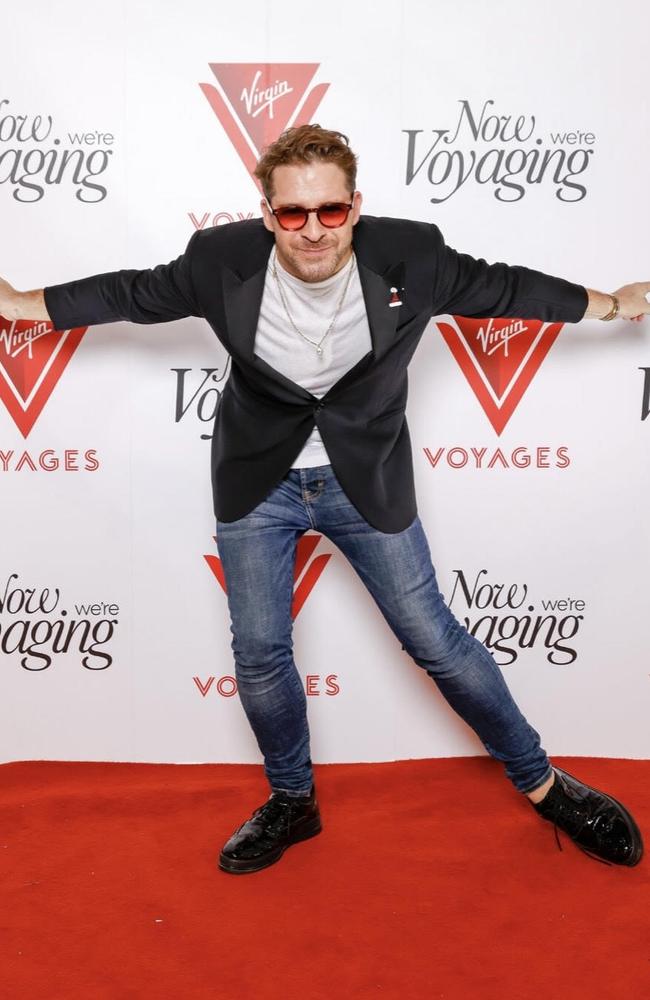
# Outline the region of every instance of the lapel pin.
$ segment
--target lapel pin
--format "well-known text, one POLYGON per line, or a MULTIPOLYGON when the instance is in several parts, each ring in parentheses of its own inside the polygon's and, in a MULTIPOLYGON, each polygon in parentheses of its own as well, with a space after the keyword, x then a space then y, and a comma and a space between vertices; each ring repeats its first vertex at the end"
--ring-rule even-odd
POLYGON ((398 295, 398 291, 396 287, 390 287, 390 294, 389 307, 401 306, 402 302, 398 295))

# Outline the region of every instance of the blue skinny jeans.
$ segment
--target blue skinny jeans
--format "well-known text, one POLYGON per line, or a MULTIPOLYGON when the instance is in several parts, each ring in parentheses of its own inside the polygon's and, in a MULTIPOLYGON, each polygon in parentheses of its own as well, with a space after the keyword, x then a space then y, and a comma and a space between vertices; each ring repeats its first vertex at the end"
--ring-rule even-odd
POLYGON ((455 712, 474 730, 490 755, 504 764, 506 775, 520 792, 533 791, 551 776, 551 766, 537 734, 519 710, 491 653, 456 620, 439 592, 428 544, 419 516, 401 533, 385 533, 371 526, 347 498, 330 465, 291 471, 252 512, 234 522, 217 521, 217 546, 225 575, 238 694, 258 743, 271 789, 302 796, 310 791, 313 779, 305 692, 293 658, 291 604, 297 539, 312 528, 330 539, 352 564, 403 648, 426 671, 455 712))

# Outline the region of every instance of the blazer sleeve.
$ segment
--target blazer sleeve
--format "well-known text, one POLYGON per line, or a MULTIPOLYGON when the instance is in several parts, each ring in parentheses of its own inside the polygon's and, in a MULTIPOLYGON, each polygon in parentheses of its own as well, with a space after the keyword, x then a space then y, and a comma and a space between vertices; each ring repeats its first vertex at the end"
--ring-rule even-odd
POLYGON ((565 322, 577 322, 583 318, 588 304, 588 293, 584 287, 561 278, 521 266, 514 266, 498 262, 489 265, 483 258, 475 259, 446 245, 438 227, 432 224, 436 270, 434 278, 433 315, 452 314, 473 318, 494 317, 513 317, 565 322))
POLYGON ((101 324, 121 320, 144 324, 166 322, 190 316, 201 316, 192 278, 193 261, 198 231, 191 238, 184 253, 169 263, 142 270, 121 270, 99 274, 44 288, 44 295, 46 307, 56 329, 63 329, 101 324))

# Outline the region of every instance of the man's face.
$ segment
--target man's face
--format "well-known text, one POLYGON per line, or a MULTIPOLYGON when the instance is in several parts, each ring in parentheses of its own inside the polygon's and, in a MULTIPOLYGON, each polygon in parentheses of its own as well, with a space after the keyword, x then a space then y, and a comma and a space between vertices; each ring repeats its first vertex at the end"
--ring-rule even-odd
POLYGON ((342 268, 349 259, 352 251, 352 231, 360 216, 362 197, 358 191, 352 196, 347 186, 345 174, 335 163, 315 161, 308 164, 283 165, 275 168, 272 175, 273 193, 270 202, 273 209, 292 206, 315 208, 327 203, 354 203, 346 221, 340 228, 327 228, 320 223, 315 213, 311 213, 304 227, 294 232, 283 230, 269 209, 264 199, 261 204, 264 224, 275 236, 277 257, 280 263, 289 273, 306 282, 318 282, 326 279, 342 268))

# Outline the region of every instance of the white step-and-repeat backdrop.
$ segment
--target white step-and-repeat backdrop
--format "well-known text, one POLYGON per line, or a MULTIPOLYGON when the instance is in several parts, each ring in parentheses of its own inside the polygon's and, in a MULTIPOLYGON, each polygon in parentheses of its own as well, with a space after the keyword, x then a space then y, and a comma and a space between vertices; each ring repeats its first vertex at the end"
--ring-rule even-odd
MULTIPOLYGON (((555 9, 517 0, 492 5, 466 0, 303 3, 116 0, 113 4, 25 0, 4 37, 0 94, 0 273, 22 290, 125 267, 145 268, 178 256, 194 230, 259 215, 259 192, 249 173, 261 147, 288 125, 310 120, 347 133, 360 159, 359 183, 367 213, 436 221, 450 245, 479 257, 523 264, 607 291, 649 277, 647 184, 650 11, 640 0, 604 5, 568 0, 555 9)), ((2 519, 0 562, 1 759, 258 762, 260 756, 236 694, 226 599, 219 582, 209 479, 211 421, 229 370, 227 355, 205 323, 197 318, 156 326, 115 324, 68 332, 0 322, 0 479, 2 519)), ((650 321, 559 325, 444 316, 430 322, 411 366, 409 413, 419 505, 443 592, 457 616, 491 648, 523 710, 551 753, 647 757, 650 750, 648 626, 650 321)), ((405 654, 342 555, 325 539, 309 533, 307 566, 296 585, 295 653, 307 693, 315 761, 356 761, 481 753, 477 738, 450 710, 426 675, 405 654)))

